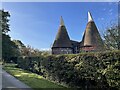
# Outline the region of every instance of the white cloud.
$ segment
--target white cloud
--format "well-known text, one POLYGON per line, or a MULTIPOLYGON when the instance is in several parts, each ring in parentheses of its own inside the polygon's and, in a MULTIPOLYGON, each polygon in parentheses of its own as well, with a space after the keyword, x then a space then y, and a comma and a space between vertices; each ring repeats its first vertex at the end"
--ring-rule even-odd
POLYGON ((112 12, 113 10, 114 9, 110 9, 109 12, 112 12))
POLYGON ((98 18, 99 21, 103 21, 105 19, 103 18, 98 18))
POLYGON ((104 18, 101 18, 101 20, 104 20, 104 18))
POLYGON ((103 11, 106 11, 106 8, 104 8, 103 11))
POLYGON ((111 15, 113 15, 112 11, 110 14, 111 15))
POLYGON ((113 9, 110 9, 109 11, 109 15, 113 15, 113 9))

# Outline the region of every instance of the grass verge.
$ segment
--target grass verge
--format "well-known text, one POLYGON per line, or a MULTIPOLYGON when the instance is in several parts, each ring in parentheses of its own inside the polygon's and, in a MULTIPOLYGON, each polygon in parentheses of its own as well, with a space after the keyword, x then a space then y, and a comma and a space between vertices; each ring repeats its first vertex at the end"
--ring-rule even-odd
POLYGON ((38 90, 39 90, 39 88, 60 88, 65 88, 65 87, 56 83, 54 83, 45 79, 45 78, 41 76, 27 71, 19 68, 14 67, 17 65, 13 64, 5 64, 3 68, 3 69, 18 79, 29 86, 34 89, 37 89, 38 88, 38 90))

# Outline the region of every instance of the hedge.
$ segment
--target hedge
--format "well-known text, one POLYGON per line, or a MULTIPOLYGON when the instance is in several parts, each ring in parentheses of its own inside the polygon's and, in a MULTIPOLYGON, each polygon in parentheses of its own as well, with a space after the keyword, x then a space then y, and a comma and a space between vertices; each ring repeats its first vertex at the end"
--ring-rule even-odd
POLYGON ((108 88, 119 89, 120 87, 120 51, 115 51, 111 52, 107 52, 91 53, 85 53, 77 54, 71 55, 73 54, 63 55, 51 55, 47 56, 31 57, 19 57, 18 60, 18 67, 19 67, 23 69, 28 70, 37 74, 42 75, 47 79, 55 81, 70 87, 79 88, 95 88, 93 89, 100 88, 108 88))

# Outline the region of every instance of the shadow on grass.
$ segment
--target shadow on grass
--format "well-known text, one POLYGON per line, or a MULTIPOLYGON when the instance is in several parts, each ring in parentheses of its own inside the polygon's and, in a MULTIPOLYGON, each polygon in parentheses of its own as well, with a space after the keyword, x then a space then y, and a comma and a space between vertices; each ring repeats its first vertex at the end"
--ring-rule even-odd
POLYGON ((36 90, 41 90, 41 88, 67 88, 63 86, 53 82, 47 80, 43 77, 39 75, 29 72, 25 70, 19 69, 21 68, 16 68, 16 65, 12 65, 8 64, 9 65, 5 65, 4 69, 9 73, 17 78, 32 88, 34 88, 36 90))

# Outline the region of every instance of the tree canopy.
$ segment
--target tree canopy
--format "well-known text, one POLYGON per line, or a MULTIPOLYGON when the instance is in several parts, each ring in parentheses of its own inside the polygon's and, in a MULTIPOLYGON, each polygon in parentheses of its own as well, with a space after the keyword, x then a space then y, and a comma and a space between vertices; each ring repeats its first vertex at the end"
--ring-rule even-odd
POLYGON ((9 19, 10 15, 9 12, 2 10, 0 10, 0 17, 2 17, 0 21, 1 29, 2 33, 1 31, 2 35, 1 34, 2 38, 2 47, 1 45, 2 51, 2 58, 5 62, 9 62, 11 57, 15 57, 19 55, 19 52, 18 52, 16 44, 12 41, 10 36, 8 34, 9 30, 10 32, 9 23, 9 19))
POLYGON ((120 33, 119 32, 120 28, 118 28, 118 25, 112 25, 111 27, 107 28, 106 33, 104 35, 104 40, 105 38, 104 42, 106 46, 107 49, 110 50, 120 50, 120 33))
POLYGON ((9 12, 5 12, 4 10, 0 10, 0 17, 1 17, 0 21, 0 25, 3 25, 1 26, 2 28, 2 33, 6 33, 5 34, 9 32, 10 31, 9 26, 9 19, 10 15, 9 12))

